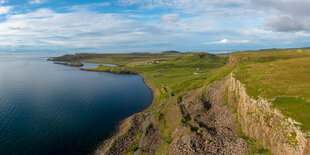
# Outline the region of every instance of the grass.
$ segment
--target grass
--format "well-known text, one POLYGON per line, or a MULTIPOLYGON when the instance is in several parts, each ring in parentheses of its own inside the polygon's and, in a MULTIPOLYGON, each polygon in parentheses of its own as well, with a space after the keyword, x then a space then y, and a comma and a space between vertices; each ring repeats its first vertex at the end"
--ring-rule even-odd
POLYGON ((160 81, 166 86, 171 89, 173 94, 177 94, 185 90, 193 89, 198 88, 204 85, 202 79, 207 79, 206 74, 217 68, 223 67, 226 63, 227 59, 226 57, 221 57, 204 53, 187 53, 162 63, 149 65, 140 65, 132 68, 141 72, 146 72, 154 77, 160 81), (188 83, 185 86, 184 83, 188 83))
POLYGON ((86 70, 91 71, 106 72, 120 73, 131 74, 137 74, 137 72, 133 70, 126 68, 128 67, 117 66, 113 67, 109 66, 100 65, 96 68, 87 68, 83 70, 86 70))
MULTIPOLYGON (((129 148, 128 149, 125 153, 128 155, 130 155, 134 154, 134 152, 138 149, 139 145, 137 142, 136 144, 135 144, 129 148)), ((142 135, 142 132, 141 132, 137 135, 136 136, 137 141, 139 141, 142 135)))
POLYGON ((306 130, 310 130, 310 112, 310 104, 305 99, 293 97, 278 97, 274 102, 273 106, 281 110, 286 116, 290 117, 299 122, 303 125, 302 128, 302 129, 306 130))
MULTIPOLYGON (((157 54, 145 53, 139 54, 135 53, 127 54, 97 54, 93 56, 84 54, 72 55, 69 57, 74 60, 79 59, 82 61, 102 63, 122 64, 115 67, 101 65, 96 68, 86 69, 84 70, 97 71, 103 71, 119 73, 138 73, 143 74, 151 85, 155 87, 158 95, 157 104, 149 108, 148 111, 151 111, 161 105, 169 96, 162 86, 158 81, 159 81, 170 90, 173 95, 177 95, 180 93, 199 88, 214 81, 214 75, 217 75, 222 72, 220 68, 224 67, 229 57, 219 56, 202 52, 200 53, 163 53, 157 54), (85 57, 88 59, 80 59, 85 57)), ((68 56, 64 56, 63 58, 58 58, 61 60, 68 57, 68 56)), ((223 75, 218 75, 222 77, 223 75)))
MULTIPOLYGON (((67 55, 54 59, 57 60, 83 61, 110 64, 119 64, 115 67, 99 66, 96 68, 87 70, 98 71, 106 71, 118 73, 136 73, 143 74, 149 83, 156 88, 157 95, 157 103, 149 108, 146 112, 152 111, 163 103, 169 96, 163 87, 163 85, 167 87, 173 95, 167 105, 162 109, 156 112, 154 117, 161 130, 161 135, 165 141, 159 149, 157 153, 162 153, 169 152, 169 147, 175 137, 171 136, 176 129, 182 127, 182 123, 188 123, 190 119, 182 115, 178 103, 182 101, 182 96, 187 94, 188 91, 203 87, 223 78, 233 72, 238 80, 245 84, 248 94, 256 99, 262 97, 274 102, 273 106, 281 110, 283 114, 294 119, 302 124, 302 129, 308 131, 310 130, 310 93, 310 49, 283 49, 281 50, 271 50, 255 52, 238 52, 231 55, 214 55, 206 53, 188 53, 166 52, 154 54, 149 53, 111 54, 85 54, 67 55)), ((264 149, 254 140, 246 136, 241 132, 241 137, 248 140, 251 144, 251 153, 266 154, 270 154, 269 150, 264 149)), ((227 102, 228 95, 226 91, 225 96, 225 102, 227 102)), ((237 113, 236 107, 232 107, 235 113, 237 113)), ((196 128, 192 128, 192 132, 196 132, 196 128)), ((294 133, 290 136, 294 139, 294 133)))
POLYGON ((171 98, 169 102, 164 108, 157 112, 156 113, 154 117, 155 117, 158 124, 160 128, 160 134, 162 138, 163 136, 164 141, 159 148, 156 153, 157 154, 166 154, 170 149, 171 148, 170 145, 176 137, 174 137, 172 136, 175 131, 179 128, 181 124, 180 124, 182 117, 182 115, 179 109, 179 105, 175 104, 177 103, 177 96, 175 96, 171 98))
POLYGON ((260 52, 243 52, 234 54, 233 57, 238 63, 237 71, 235 72, 236 78, 240 80, 246 86, 247 92, 252 97, 257 99, 261 97, 271 100, 271 101, 275 99, 274 106, 282 111, 283 114, 294 119, 302 124, 302 129, 309 131, 310 129, 310 112, 310 77, 310 49, 289 49, 287 50, 260 52))
POLYGON ((145 64, 143 63, 159 60, 164 60, 178 55, 181 53, 170 53, 165 52, 161 53, 134 53, 114 54, 103 54, 85 53, 73 54, 69 54, 59 57, 53 58, 53 60, 58 61, 82 61, 99 63, 112 64, 126 65, 145 64))
POLYGON ((125 153, 129 155, 135 154, 134 153, 138 148, 138 144, 136 144, 134 145, 128 149, 125 153))

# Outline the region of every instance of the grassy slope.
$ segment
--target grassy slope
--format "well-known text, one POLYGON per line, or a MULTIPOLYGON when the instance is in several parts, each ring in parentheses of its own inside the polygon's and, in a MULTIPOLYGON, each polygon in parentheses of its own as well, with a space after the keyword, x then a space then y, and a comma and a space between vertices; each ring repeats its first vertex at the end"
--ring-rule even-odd
POLYGON ((100 65, 96 68, 88 68, 84 70, 91 71, 106 72, 120 73, 131 74, 137 74, 137 72, 133 70, 129 69, 125 67, 117 66, 113 67, 101 65, 100 65))
POLYGON ((134 53, 130 54, 86 54, 68 55, 61 57, 55 58, 55 60, 73 60, 102 63, 120 64, 121 66, 114 67, 102 66, 92 69, 87 69, 85 70, 98 71, 109 71, 118 73, 125 72, 140 73, 144 75, 150 83, 156 88, 159 95, 158 98, 158 105, 151 108, 154 109, 167 99, 168 95, 161 85, 154 78, 160 81, 164 85, 168 87, 175 96, 178 93, 198 88, 211 82, 215 78, 216 72, 222 72, 218 68, 223 68, 227 61, 228 57, 226 56, 218 56, 205 53, 164 53, 158 54, 144 53, 140 54, 134 53))
POLYGON ((206 53, 190 53, 177 57, 178 58, 173 58, 165 62, 157 64, 147 65, 142 65, 131 68, 137 70, 140 72, 144 72, 151 75, 160 81, 166 86, 171 89, 173 94, 177 94, 181 92, 186 90, 198 88, 204 85, 204 82, 210 72, 221 67, 225 65, 227 58, 208 54, 206 53), (186 83, 186 85, 183 84, 186 83))
POLYGON ((246 85, 248 94, 255 98, 262 97, 274 101, 273 106, 279 109, 287 116, 291 117, 302 124, 302 129, 309 131, 310 129, 310 63, 310 49, 288 49, 288 50, 257 52, 243 52, 234 54, 233 58, 239 62, 238 70, 235 73, 237 78, 246 85))
POLYGON ((54 58, 55 61, 81 61, 100 63, 112 64, 127 65, 142 64, 148 61, 155 60, 163 60, 168 59, 172 57, 174 57, 180 53, 135 53, 115 54, 95 54, 85 53, 82 53, 73 55, 70 54, 59 57, 54 58))
MULTIPOLYGON (((169 54, 126 54, 106 55, 102 54, 88 57, 84 56, 73 56, 73 60, 79 60, 91 62, 119 64, 123 65, 115 68, 116 72, 122 70, 126 70, 141 73, 146 77, 150 84, 155 87, 158 95, 157 104, 149 108, 147 112, 157 107, 167 99, 168 95, 160 83, 153 78, 157 79, 170 89, 174 95, 169 104, 155 114, 154 118, 161 127, 161 136, 167 141, 160 148, 158 153, 169 152, 169 146, 171 142, 171 135, 179 126, 182 115, 177 104, 178 95, 186 95, 187 91, 202 87, 222 78, 223 77, 234 71, 236 76, 242 83, 246 84, 248 94, 256 98, 260 96, 271 100, 277 98, 274 103, 274 106, 279 109, 288 116, 302 123, 304 129, 309 130, 310 126, 309 122, 310 118, 310 84, 310 50, 304 49, 290 49, 286 50, 251 52, 241 52, 233 54, 229 65, 225 65, 228 58, 227 56, 217 56, 204 53, 189 53, 181 54, 177 53, 169 54), (156 62, 156 60, 166 60, 163 62, 151 64, 149 62, 156 62)), ((91 69, 98 71, 108 71, 114 68, 101 66, 96 69, 91 69)))
MULTIPOLYGON (((161 129, 161 135, 165 141, 158 151, 163 153, 169 151, 170 147, 169 146, 172 140, 171 135, 179 126, 183 116, 180 112, 179 107, 176 103, 177 97, 181 94, 186 94, 187 91, 199 88, 225 76, 231 72, 231 67, 224 67, 229 57, 225 56, 218 56, 205 53, 186 53, 184 54, 174 53, 168 54, 161 54, 159 58, 158 55, 145 57, 143 59, 137 58, 131 58, 131 61, 124 58, 124 61, 120 60, 123 58, 115 58, 110 56, 91 59, 82 59, 82 61, 105 63, 123 64, 123 66, 114 67, 100 66, 94 69, 88 69, 94 71, 112 71, 119 72, 122 70, 129 70, 143 74, 147 79, 149 83, 155 87, 158 95, 157 104, 150 107, 146 112, 154 109, 161 105, 168 97, 168 93, 164 89, 158 81, 169 88, 173 95, 172 98, 166 106, 155 114, 153 118, 157 121, 161 129), (154 63, 157 60, 165 60, 164 62, 154 63), (161 113, 162 119, 157 119, 161 113)), ((125 55, 117 55, 121 57, 129 57, 130 53, 125 55)))

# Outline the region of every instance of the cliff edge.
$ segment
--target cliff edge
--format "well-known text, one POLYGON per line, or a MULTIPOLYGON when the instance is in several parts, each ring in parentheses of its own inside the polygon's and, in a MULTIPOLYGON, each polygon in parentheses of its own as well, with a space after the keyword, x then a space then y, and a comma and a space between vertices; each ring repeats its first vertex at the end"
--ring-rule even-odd
POLYGON ((237 120, 241 127, 244 134, 259 141, 264 147, 269 149, 275 154, 281 155, 285 154, 296 155, 309 154, 309 139, 305 138, 307 137, 306 133, 303 133, 300 128, 300 123, 296 122, 290 118, 286 117, 278 110, 272 107, 272 103, 263 98, 256 100, 252 98, 247 94, 246 89, 242 83, 234 78, 233 74, 230 74, 226 80, 227 90, 226 94, 228 104, 236 108, 237 110, 237 120))

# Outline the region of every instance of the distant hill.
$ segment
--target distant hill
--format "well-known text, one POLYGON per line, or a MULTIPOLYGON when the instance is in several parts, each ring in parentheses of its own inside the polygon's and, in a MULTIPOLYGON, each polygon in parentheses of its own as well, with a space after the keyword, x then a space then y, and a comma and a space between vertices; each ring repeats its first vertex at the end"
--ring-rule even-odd
POLYGON ((160 52, 163 54, 177 54, 182 52, 172 50, 170 51, 166 51, 160 52))

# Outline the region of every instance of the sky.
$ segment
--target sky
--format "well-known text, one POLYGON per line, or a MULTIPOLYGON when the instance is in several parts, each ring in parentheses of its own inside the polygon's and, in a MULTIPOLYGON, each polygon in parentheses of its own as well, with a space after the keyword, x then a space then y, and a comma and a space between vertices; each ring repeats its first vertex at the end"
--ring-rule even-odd
POLYGON ((192 0, 76 0, 0 0, 0 52, 30 51, 47 52, 92 52, 105 53, 128 52, 159 52, 169 50, 186 51, 203 51, 214 53, 273 48, 310 47, 310 0, 192 0))

